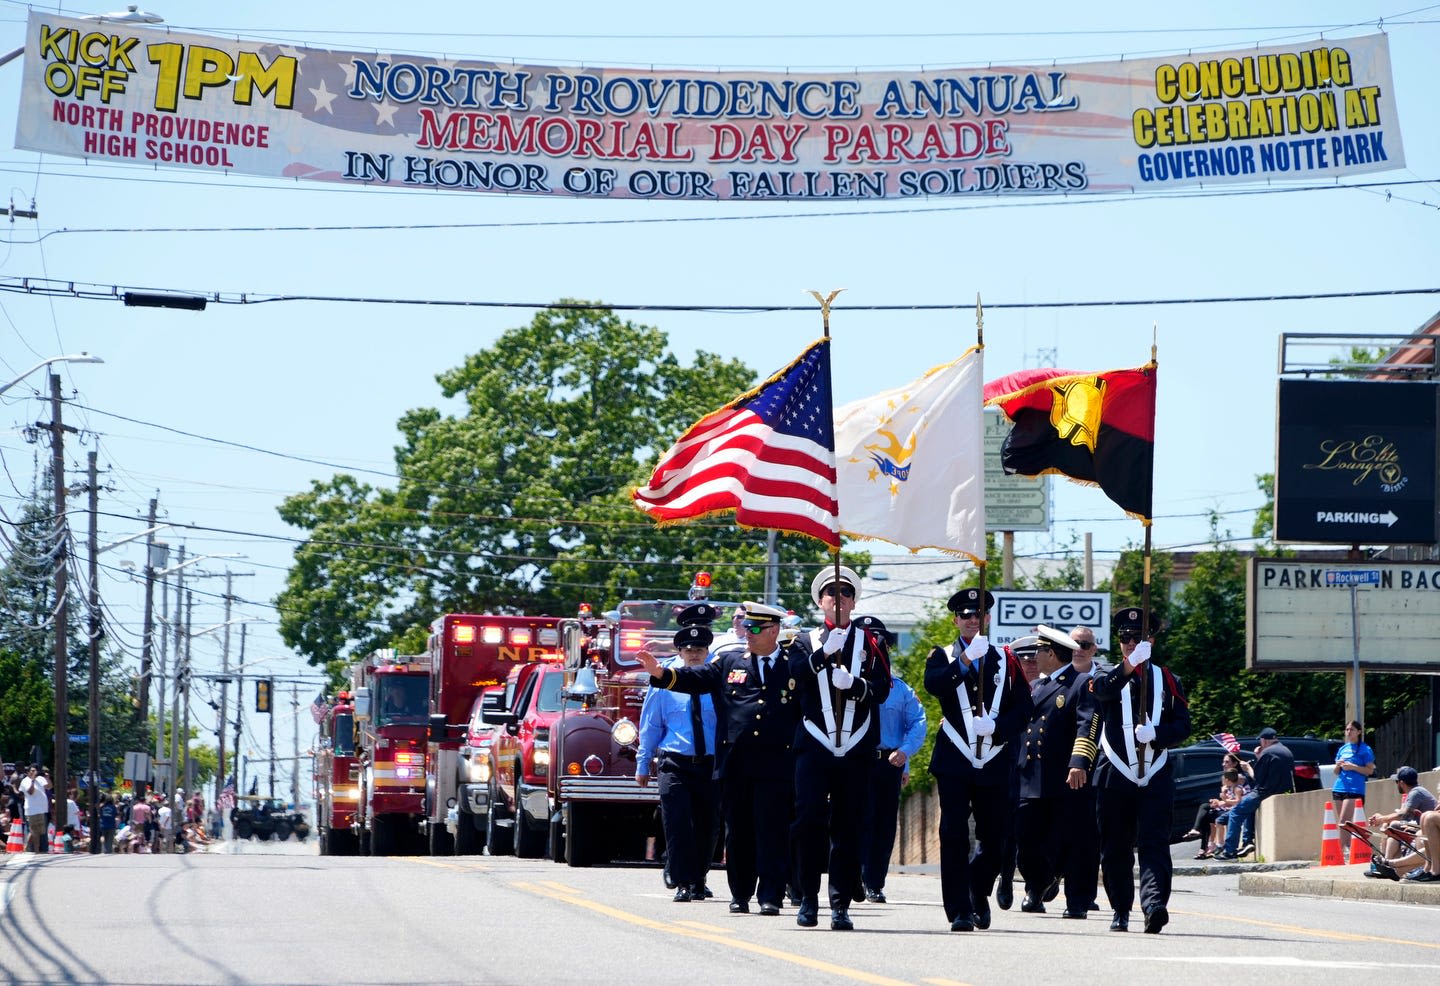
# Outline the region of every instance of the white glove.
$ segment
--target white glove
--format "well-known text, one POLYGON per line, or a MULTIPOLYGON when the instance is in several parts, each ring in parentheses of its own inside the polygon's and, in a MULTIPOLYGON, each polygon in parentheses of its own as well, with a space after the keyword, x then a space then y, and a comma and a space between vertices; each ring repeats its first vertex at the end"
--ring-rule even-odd
POLYGON ((1151 655, 1151 645, 1149 641, 1141 641, 1136 646, 1131 655, 1126 659, 1133 667, 1138 669, 1141 665, 1150 659, 1151 655))
POLYGON ((975 734, 979 737, 986 737, 994 734, 996 726, 995 721, 989 715, 974 718, 973 725, 975 734))
POLYGON ((852 624, 842 629, 838 627, 832 629, 822 645, 822 652, 826 655, 832 655, 841 650, 848 638, 852 624))
POLYGON ((854 682, 854 676, 846 669, 842 667, 836 667, 831 669, 831 680, 834 687, 842 691, 849 689, 854 682))
POLYGON ((1134 727, 1135 738, 1138 742, 1147 744, 1152 742, 1156 736, 1156 730, 1153 724, 1148 721, 1134 727))
POLYGON ((965 648, 964 653, 967 659, 972 662, 982 659, 988 651, 989 647, 987 638, 983 635, 977 635, 965 648))

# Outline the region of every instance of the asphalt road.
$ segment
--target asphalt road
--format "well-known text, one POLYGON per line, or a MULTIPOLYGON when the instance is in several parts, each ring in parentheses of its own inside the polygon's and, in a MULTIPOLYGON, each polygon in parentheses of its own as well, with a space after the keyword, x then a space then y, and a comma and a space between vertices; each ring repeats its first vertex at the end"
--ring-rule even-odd
POLYGON ((728 914, 723 871, 712 874, 714 901, 674 904, 654 865, 573 869, 541 859, 319 858, 311 844, 246 843, 192 856, 13 856, 0 871, 0 982, 15 984, 396 984, 703 984, 965 984, 1162 982, 1167 986, 1294 986, 1339 978, 1350 986, 1436 976, 1440 971, 1440 941, 1434 907, 1330 899, 1241 897, 1235 875, 1176 878, 1171 926, 1159 936, 1108 933, 1108 913, 1080 922, 997 909, 989 932, 951 934, 942 916, 937 877, 926 873, 892 875, 887 905, 855 905, 853 933, 830 932, 823 908, 820 929, 800 929, 788 906, 779 918, 728 914))

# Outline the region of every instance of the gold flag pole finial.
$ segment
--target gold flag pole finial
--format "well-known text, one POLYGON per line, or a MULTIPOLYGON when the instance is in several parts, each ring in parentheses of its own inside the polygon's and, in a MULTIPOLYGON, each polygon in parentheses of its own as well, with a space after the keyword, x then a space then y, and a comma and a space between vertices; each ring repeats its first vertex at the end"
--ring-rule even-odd
POLYGON ((977 346, 983 347, 983 306, 981 300, 981 295, 977 291, 976 312, 977 340, 977 346))
POLYGON ((826 296, 822 296, 819 291, 813 290, 808 291, 820 305, 821 309, 824 337, 829 339, 829 322, 831 306, 834 300, 844 289, 833 290, 826 296))

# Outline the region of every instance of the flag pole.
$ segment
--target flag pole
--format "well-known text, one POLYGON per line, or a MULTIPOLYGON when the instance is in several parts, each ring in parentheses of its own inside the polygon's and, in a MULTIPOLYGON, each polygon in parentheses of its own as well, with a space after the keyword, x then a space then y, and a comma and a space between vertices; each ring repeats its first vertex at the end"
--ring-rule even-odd
MULTIPOLYGON (((1144 530, 1142 585, 1142 614, 1141 641, 1147 641, 1150 635, 1151 619, 1152 541, 1152 518, 1148 517, 1143 520, 1144 530)), ((1148 668, 1148 662, 1141 665, 1140 674, 1142 700, 1140 704, 1141 722, 1148 722, 1149 714, 1149 695, 1148 680, 1145 672, 1148 668)), ((1156 362, 1157 346, 1156 341, 1157 323, 1152 323, 1152 339, 1151 360, 1152 364, 1156 362)), ((1143 776, 1144 763, 1142 758, 1137 765, 1137 776, 1143 776)), ((1152 461, 1151 492, 1151 507, 1150 512, 1153 516, 1153 459, 1152 461)))
MULTIPOLYGON (((986 616, 990 616, 988 608, 984 604, 988 586, 988 552, 982 540, 982 555, 978 566, 981 610, 986 616)), ((983 306, 980 292, 977 291, 975 313, 977 345, 983 349, 983 306)), ((984 716, 986 709, 984 656, 981 657, 978 678, 978 686, 980 713, 984 716)), ((981 631, 985 631, 985 620, 982 616, 981 631)), ((980 467, 983 476, 983 449, 980 467)))
MULTIPOLYGON (((834 300, 844 289, 831 290, 828 295, 822 296, 820 292, 812 289, 808 292, 816 299, 820 306, 822 318, 823 338, 828 340, 830 336, 830 318, 831 306, 834 300)), ((834 579, 837 594, 840 581, 840 550, 838 546, 832 550, 834 569, 834 579)), ((837 522, 838 518, 838 488, 837 490, 837 522)), ((837 614, 838 612, 838 595, 837 597, 837 614)))

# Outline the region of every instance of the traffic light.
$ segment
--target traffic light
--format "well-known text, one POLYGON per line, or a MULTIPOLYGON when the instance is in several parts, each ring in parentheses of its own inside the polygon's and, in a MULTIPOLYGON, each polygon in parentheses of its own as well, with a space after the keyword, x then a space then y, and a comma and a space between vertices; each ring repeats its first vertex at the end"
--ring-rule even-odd
POLYGON ((271 702, 272 692, 272 682, 266 679, 256 681, 256 700, 255 709, 257 713, 270 713, 272 708, 271 702))

